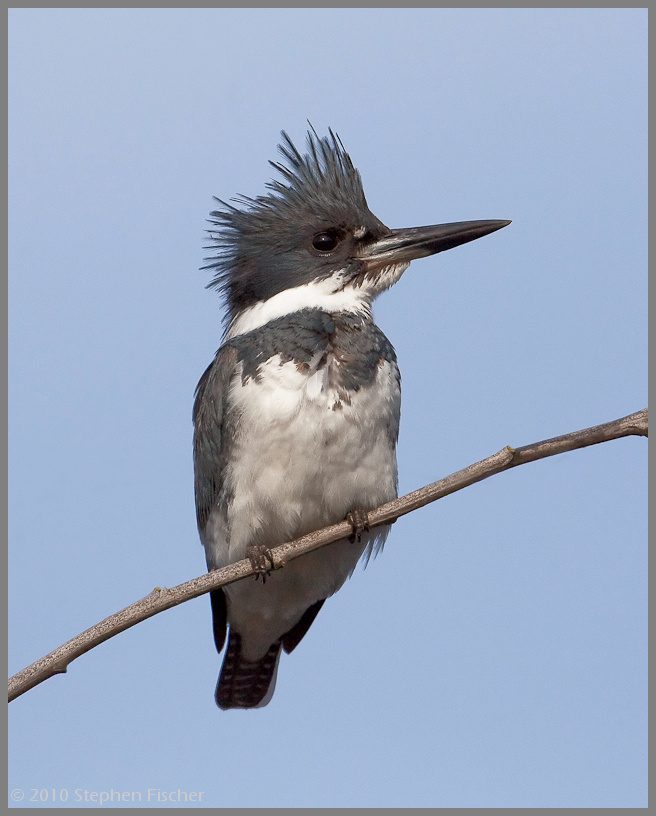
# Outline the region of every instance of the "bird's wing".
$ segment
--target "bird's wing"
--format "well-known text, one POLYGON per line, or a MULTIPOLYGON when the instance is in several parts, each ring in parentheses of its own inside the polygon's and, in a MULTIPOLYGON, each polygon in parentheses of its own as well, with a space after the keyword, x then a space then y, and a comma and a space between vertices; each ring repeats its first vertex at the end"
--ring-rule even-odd
MULTIPOLYGON (((213 361, 201 377, 196 390, 193 410, 195 493, 197 520, 199 531, 204 530, 212 510, 224 489, 223 480, 224 465, 227 458, 230 435, 226 428, 225 417, 225 404, 230 383, 235 372, 237 353, 233 347, 223 346, 217 353, 213 361)), ((213 621, 214 638, 217 651, 221 652, 225 641, 227 620, 226 600, 223 591, 219 588, 210 593, 213 621)))

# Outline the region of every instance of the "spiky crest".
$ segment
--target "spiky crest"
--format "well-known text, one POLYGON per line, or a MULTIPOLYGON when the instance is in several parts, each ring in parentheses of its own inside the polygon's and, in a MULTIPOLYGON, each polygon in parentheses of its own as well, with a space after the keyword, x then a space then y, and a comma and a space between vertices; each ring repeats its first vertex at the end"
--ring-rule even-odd
POLYGON ((216 288, 224 295, 228 309, 227 320, 232 320, 236 309, 266 294, 290 285, 285 264, 291 262, 294 252, 307 243, 308 237, 323 229, 342 227, 348 229, 378 221, 368 209, 360 175, 338 136, 330 128, 327 136, 321 138, 311 124, 307 136, 307 153, 302 155, 285 131, 281 132, 282 141, 277 147, 284 160, 280 162, 269 161, 283 179, 272 180, 265 185, 272 192, 253 198, 240 194, 229 203, 217 198, 223 209, 211 212, 209 235, 216 253, 203 269, 213 269, 215 274, 208 287, 216 288))

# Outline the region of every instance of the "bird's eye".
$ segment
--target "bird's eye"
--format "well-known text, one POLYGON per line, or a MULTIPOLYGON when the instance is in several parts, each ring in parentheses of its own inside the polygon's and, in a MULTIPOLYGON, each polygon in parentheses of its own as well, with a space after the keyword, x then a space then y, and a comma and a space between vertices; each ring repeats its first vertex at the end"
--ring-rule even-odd
POLYGON ((312 241, 312 245, 318 252, 330 252, 335 249, 339 241, 338 237, 334 234, 325 232, 315 235, 312 241))

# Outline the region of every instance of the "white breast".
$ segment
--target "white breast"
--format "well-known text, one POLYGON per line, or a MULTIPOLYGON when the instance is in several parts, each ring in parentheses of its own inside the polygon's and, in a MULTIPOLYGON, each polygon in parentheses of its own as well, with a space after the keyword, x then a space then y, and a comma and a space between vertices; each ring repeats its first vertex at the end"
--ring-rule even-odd
POLYGON ((398 411, 400 393, 390 363, 382 362, 373 385, 347 395, 330 386, 332 364, 305 373, 292 362, 282 364, 276 355, 262 367, 259 381, 249 379, 244 385, 238 378, 229 396, 230 409, 240 413, 240 428, 226 476, 234 487, 234 498, 230 512, 230 561, 244 556, 246 547, 255 538, 271 545, 341 519, 355 506, 372 507, 393 497, 396 487, 396 462, 394 446, 390 444, 388 426, 394 411, 398 411))

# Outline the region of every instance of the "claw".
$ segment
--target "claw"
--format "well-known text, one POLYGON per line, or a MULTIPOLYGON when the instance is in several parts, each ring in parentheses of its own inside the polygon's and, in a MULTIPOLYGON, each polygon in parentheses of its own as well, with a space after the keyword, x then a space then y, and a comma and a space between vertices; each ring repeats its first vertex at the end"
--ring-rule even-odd
POLYGON ((361 508, 355 508, 348 513, 347 512, 346 520, 351 526, 353 530, 352 534, 349 536, 349 540, 352 544, 356 541, 360 544, 363 530, 367 532, 370 530, 369 523, 368 512, 361 508))
POLYGON ((275 567, 273 556, 269 548, 262 544, 252 545, 248 548, 247 555, 253 569, 256 571, 255 580, 258 580, 261 576, 264 585, 267 578, 275 567))

